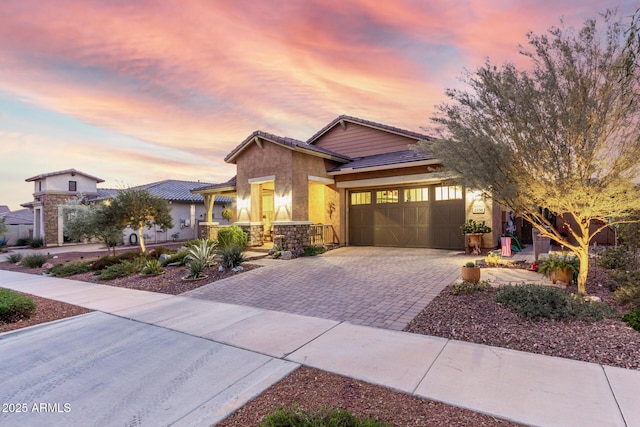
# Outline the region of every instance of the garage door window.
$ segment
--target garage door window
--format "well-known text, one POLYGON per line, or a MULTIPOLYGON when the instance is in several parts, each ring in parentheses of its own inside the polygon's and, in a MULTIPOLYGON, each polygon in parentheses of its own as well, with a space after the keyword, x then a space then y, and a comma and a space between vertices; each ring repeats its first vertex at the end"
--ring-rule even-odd
POLYGON ((428 188, 423 188, 404 189, 404 198, 405 202, 423 202, 429 200, 428 195, 428 188))
POLYGON ((367 191, 368 192, 359 192, 351 193, 351 205, 366 205, 371 204, 371 192, 367 191))
POLYGON ((376 201, 378 204, 387 203, 398 203, 398 190, 385 190, 381 191, 377 191, 376 194, 376 201))
POLYGON ((435 201, 456 200, 462 200, 462 186, 436 186, 435 189, 435 201))

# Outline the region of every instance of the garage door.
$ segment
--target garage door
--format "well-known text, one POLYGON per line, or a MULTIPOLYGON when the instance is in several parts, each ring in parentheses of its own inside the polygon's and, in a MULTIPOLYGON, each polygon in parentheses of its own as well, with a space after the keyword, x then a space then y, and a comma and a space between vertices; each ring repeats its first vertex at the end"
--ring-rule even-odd
POLYGON ((397 187, 368 190, 354 190, 349 193, 349 243, 353 245, 374 246, 418 247, 452 249, 460 249, 464 247, 464 239, 460 232, 460 226, 465 220, 463 192, 461 186, 441 185, 416 187, 397 187))

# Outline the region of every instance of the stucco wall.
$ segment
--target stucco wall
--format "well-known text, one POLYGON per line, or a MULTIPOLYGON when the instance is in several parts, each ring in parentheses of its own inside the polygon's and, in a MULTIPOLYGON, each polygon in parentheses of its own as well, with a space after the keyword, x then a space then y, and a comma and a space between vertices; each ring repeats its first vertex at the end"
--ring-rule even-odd
POLYGON ((76 181, 77 185, 76 193, 91 194, 97 194, 97 185, 96 181, 82 175, 77 174, 73 176, 70 174, 63 174, 61 175, 51 176, 34 182, 34 193, 47 192, 69 192, 69 181, 76 181), (42 188, 39 192, 39 182, 42 182, 42 188))

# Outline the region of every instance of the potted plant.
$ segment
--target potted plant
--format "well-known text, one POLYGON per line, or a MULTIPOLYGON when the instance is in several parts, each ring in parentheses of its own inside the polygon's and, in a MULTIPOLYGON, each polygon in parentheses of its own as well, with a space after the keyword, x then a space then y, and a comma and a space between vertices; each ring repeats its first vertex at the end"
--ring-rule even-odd
POLYGON ((462 280, 476 283, 480 281, 481 274, 480 267, 477 267, 474 262, 468 261, 462 268, 462 280))
POLYGON ((491 227, 487 226, 484 221, 480 222, 476 222, 474 219, 470 219, 460 227, 462 234, 469 237, 469 247, 473 253, 480 254, 481 250, 482 235, 486 233, 490 233, 492 231, 491 227))
POLYGON ((551 254, 545 259, 538 264, 538 271, 551 279, 553 284, 559 281, 569 284, 577 277, 579 270, 579 259, 573 255, 564 253, 561 255, 551 254))

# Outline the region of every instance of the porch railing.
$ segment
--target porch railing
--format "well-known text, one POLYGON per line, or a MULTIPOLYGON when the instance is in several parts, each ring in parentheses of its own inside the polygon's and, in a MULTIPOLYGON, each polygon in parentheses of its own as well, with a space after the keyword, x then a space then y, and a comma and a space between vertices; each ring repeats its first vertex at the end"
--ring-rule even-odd
POLYGON ((334 228, 331 224, 314 224, 310 226, 310 240, 312 246, 319 246, 331 244, 339 244, 338 236, 334 228))

